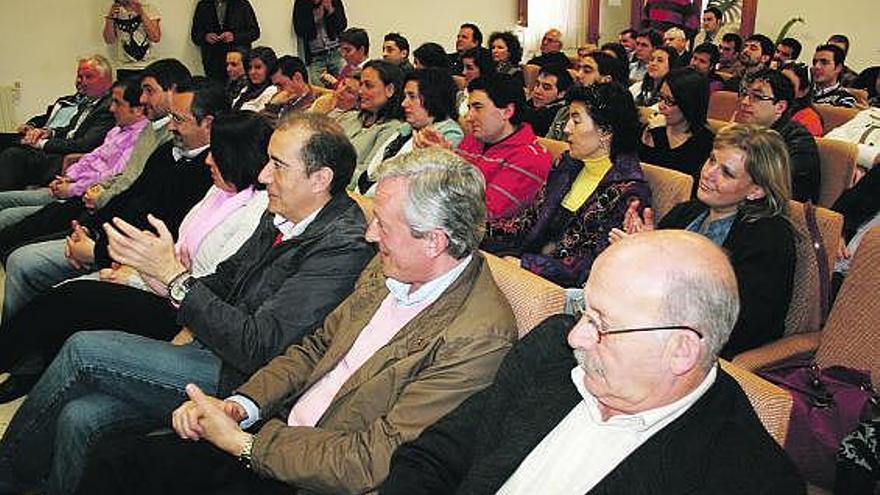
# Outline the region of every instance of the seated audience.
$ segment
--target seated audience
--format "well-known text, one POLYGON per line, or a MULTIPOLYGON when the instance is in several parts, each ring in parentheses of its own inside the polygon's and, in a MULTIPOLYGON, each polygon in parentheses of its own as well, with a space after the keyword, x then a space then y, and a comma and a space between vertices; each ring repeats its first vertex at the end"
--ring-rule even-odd
POLYGON ((112 69, 107 59, 98 54, 78 60, 76 76, 76 95, 59 99, 47 113, 45 118, 35 118, 19 128, 14 145, 0 151, 0 191, 21 189, 33 185, 44 185, 61 172, 63 156, 72 153, 87 153, 101 144, 107 133, 114 125, 114 118, 109 110, 112 81, 112 69))
MULTIPOLYGON (((789 162, 784 143, 777 132, 761 126, 736 124, 722 129, 716 136, 712 153, 701 171, 696 199, 677 205, 662 218, 657 228, 683 229, 703 234, 727 252, 736 275, 741 305, 740 313, 729 339, 720 351, 721 358, 730 359, 742 352, 772 342, 782 336, 792 291, 795 261, 795 240, 797 236, 788 216, 790 181, 789 162)), ((632 204, 627 212, 623 228, 630 234, 654 228, 653 213, 646 207, 643 220, 637 212, 638 204, 632 204)), ((626 234, 616 228, 612 234, 612 241, 626 234)))
POLYGON ((738 91, 742 88, 743 81, 753 74, 764 69, 768 68, 773 55, 775 54, 775 44, 766 36, 762 34, 754 34, 745 39, 742 51, 739 55, 740 66, 725 83, 724 89, 730 91, 738 91))
POLYGON ((809 68, 804 64, 795 62, 791 62, 782 66, 780 70, 791 82, 794 88, 794 93, 795 97, 791 108, 792 120, 798 122, 802 125, 815 137, 823 137, 824 131, 823 118, 813 104, 810 93, 810 87, 809 68))
MULTIPOLYGON (((848 54, 850 46, 849 38, 843 34, 836 34, 829 37, 826 43, 831 45, 838 46, 843 52, 844 61, 848 54)), ((844 63, 838 79, 843 87, 852 87, 859 75, 844 63)))
MULTIPOLYGON (((30 490, 48 476, 44 486, 49 493, 71 493, 76 488, 88 454, 100 437, 115 433, 151 431, 162 424, 185 396, 185 386, 191 382, 209 394, 228 394, 285 349, 295 349, 351 291, 356 279, 374 252, 364 239, 365 221, 361 210, 345 191, 355 160, 354 150, 337 125, 323 116, 302 114, 284 122, 272 136, 268 150, 269 159, 258 177, 268 187, 269 205, 255 232, 235 255, 221 264, 213 275, 196 278, 175 254, 168 229, 160 219, 150 219, 156 234, 117 220, 105 226, 116 261, 133 267, 160 283, 176 310, 177 323, 186 329, 170 343, 121 332, 82 332, 71 337, 18 410, 0 444, 0 487, 30 490)), ((263 396, 247 391, 242 393, 267 406, 263 396)), ((502 308, 502 303, 494 300, 480 306, 502 308)), ((510 344, 506 340, 499 342, 499 353, 510 344)), ((373 293, 384 291, 382 279, 373 293)), ((84 493, 107 493, 102 490, 88 490, 84 493)), ((335 352, 332 364, 343 355, 335 352)), ((467 388, 455 387, 459 394, 467 388)))
POLYGON ((482 248, 499 255, 520 257, 520 266, 564 287, 578 287, 586 280, 593 261, 608 244, 608 232, 622 223, 629 203, 637 199, 644 205, 650 204, 651 192, 644 178, 636 152, 638 145, 638 121, 632 100, 624 87, 614 82, 570 89, 567 98, 571 106, 567 132, 571 150, 560 157, 534 202, 526 205, 523 212, 512 217, 490 220, 488 233, 482 248))
MULTIPOLYGON (((525 108, 523 89, 514 77, 503 74, 493 74, 486 77, 478 77, 468 85, 468 111, 465 118, 469 131, 457 148, 457 152, 482 172, 486 183, 486 194, 487 215, 490 222, 503 218, 514 217, 534 200, 536 194, 544 185, 551 166, 551 155, 539 145, 530 125, 522 121, 525 108)), ((429 128, 418 135, 416 145, 420 147, 435 145, 452 148, 452 143, 443 139, 437 131, 429 128)))
MULTIPOLYGON (((173 138, 169 129, 171 98, 178 85, 188 84, 191 77, 189 70, 179 61, 172 59, 162 59, 151 64, 140 73, 140 84, 142 91, 140 101, 151 124, 142 131, 122 172, 88 188, 82 196, 52 202, 24 219, 0 231, 0 256, 5 262, 12 251, 21 246, 40 240, 65 237, 72 221, 102 210, 115 198, 130 187, 140 176, 148 160, 159 147, 173 138)), ((4 306, 4 314, 10 315, 8 306, 4 306)))
POLYGON ((449 66, 453 74, 461 73, 463 69, 463 62, 460 57, 465 51, 477 48, 482 48, 483 39, 483 35, 479 27, 472 23, 463 23, 460 27, 455 39, 455 52, 448 54, 447 57, 449 66))
POLYGON ((618 43, 625 48, 627 57, 621 59, 621 61, 628 63, 633 61, 636 44, 637 31, 631 28, 628 28, 621 31, 618 35, 618 43))
POLYGON ((394 452, 388 476, 379 493, 386 495, 421 495, 447 493, 554 494, 712 493, 805 494, 805 484, 791 460, 767 432, 737 381, 718 365, 718 352, 730 335, 739 307, 735 274, 721 249, 695 234, 682 232, 653 232, 613 245, 598 257, 583 292, 588 306, 579 320, 566 314, 549 318, 516 343, 503 362, 492 384, 394 452))
POLYGON ((552 28, 543 35, 540 46, 540 54, 528 60, 527 64, 536 65, 543 67, 550 65, 554 65, 567 68, 571 65, 570 59, 562 51, 563 46, 562 37, 562 32, 558 29, 552 28))
POLYGON ((392 32, 385 35, 383 45, 383 60, 398 66, 406 74, 410 73, 415 68, 409 61, 410 46, 407 39, 399 33, 392 32))
POLYGON ((781 39, 776 46, 776 50, 772 59, 772 66, 776 69, 780 69, 787 64, 796 62, 801 54, 802 46, 798 40, 789 37, 781 39))
POLYGON ((699 172, 711 152, 714 135, 706 124, 709 96, 705 77, 691 68, 679 68, 671 71, 662 81, 659 96, 659 112, 650 117, 642 133, 639 145, 639 157, 642 162, 677 170, 693 177, 697 183, 699 176, 699 172))
POLYGON ((271 77, 277 70, 277 58, 271 47, 259 46, 252 49, 248 55, 248 81, 241 91, 232 101, 232 110, 248 110, 260 112, 278 91, 278 87, 272 84, 271 77))
POLYGON ((654 49, 663 46, 663 40, 661 35, 654 31, 648 30, 639 33, 636 38, 636 45, 633 59, 629 66, 629 81, 633 83, 641 81, 645 77, 654 49))
POLYGON ((498 72, 514 76, 520 79, 525 87, 522 65, 521 67, 520 63, 522 59, 523 49, 517 37, 510 31, 494 32, 489 36, 489 47, 492 59, 498 72))
POLYGON ((457 122, 458 118, 455 102, 457 87, 448 71, 438 68, 415 69, 405 77, 401 104, 405 121, 391 137, 378 145, 367 159, 367 167, 357 180, 357 191, 363 194, 373 195, 381 164, 390 159, 401 154, 411 152, 414 148, 415 136, 427 128, 433 129, 440 133, 444 139, 457 146, 465 135, 457 122))
POLYGON ((377 148, 382 145, 397 132, 401 124, 400 117, 402 110, 400 106, 403 92, 403 74, 399 67, 381 60, 372 60, 367 63, 361 73, 358 95, 358 109, 344 112, 336 119, 354 146, 357 153, 357 164, 348 187, 353 191, 357 186, 357 180, 366 168, 368 158, 372 156, 377 148))
POLYGON ((230 48, 226 55, 226 72, 227 76, 226 89, 226 93, 227 97, 230 102, 237 97, 242 90, 248 83, 247 71, 245 67, 245 63, 248 59, 249 55, 249 49, 239 46, 230 48))
POLYGON ((814 203, 818 201, 820 178, 820 161, 815 139, 801 124, 792 120, 791 115, 794 97, 794 90, 791 81, 777 70, 765 69, 751 75, 746 79, 740 92, 736 114, 733 120, 768 127, 778 132, 784 139, 790 159, 791 185, 791 198, 803 202, 810 201, 814 203))
POLYGON ((94 458, 80 488, 80 493, 112 493, 120 490, 136 493, 290 493, 295 490, 323 493, 364 493, 376 490, 387 475, 392 451, 490 383, 502 359, 516 338, 515 320, 486 263, 477 250, 486 216, 482 181, 477 170, 450 152, 434 149, 403 155, 380 177, 374 211, 378 219, 371 223, 366 238, 379 244, 380 256, 366 268, 354 291, 311 335, 257 372, 227 400, 205 396, 196 384, 187 386, 190 397, 171 416, 176 435, 146 436, 127 441, 97 445, 94 458), (263 424, 250 432, 241 431, 257 421, 263 424))
POLYGON ((849 269, 851 259, 865 234, 871 229, 880 226, 880 167, 875 163, 867 172, 859 171, 865 175, 859 178, 854 186, 843 192, 831 208, 844 216, 843 242, 834 267, 833 282, 833 293, 836 293, 849 269))
MULTIPOLYGON (((175 320, 176 312, 161 293, 163 288, 147 284, 152 281, 129 266, 117 266, 101 271, 100 278, 111 283, 77 279, 57 286, 27 305, 13 318, 4 318, 0 331, 0 369, 11 374, 0 386, 0 403, 7 402, 27 393, 67 338, 76 331, 113 328, 161 340, 170 340, 180 329, 175 320)), ((272 131, 265 119, 247 110, 217 117, 211 128, 212 149, 206 160, 214 184, 200 201, 191 209, 181 223, 173 251, 196 278, 213 274, 218 264, 236 252, 257 226, 268 202, 265 191, 256 191, 258 173, 268 160, 266 149, 272 131)))
MULTIPOLYGON (((467 86, 474 80, 480 77, 487 76, 491 76, 496 73, 495 64, 490 51, 482 47, 477 47, 464 51, 460 57, 462 69, 459 75, 455 76, 456 83, 460 88, 456 98, 459 115, 466 115, 468 112, 468 101, 467 86)), ((522 86, 522 80, 517 81, 522 86)))
POLYGON ((824 137, 855 143, 858 149, 856 160, 856 164, 863 169, 870 169, 880 162, 880 107, 871 107, 857 113, 852 119, 828 132, 824 137))
POLYGON ((812 74, 812 102, 818 104, 827 104, 835 106, 852 108, 856 106, 856 98, 841 85, 839 78, 845 63, 845 51, 838 46, 831 44, 818 46, 813 57, 811 70, 812 74))
POLYGON ((271 80, 278 90, 266 104, 260 113, 268 119, 274 125, 292 112, 309 110, 316 98, 315 94, 308 82, 308 75, 305 63, 298 57, 286 55, 278 59, 276 71, 271 75, 271 80))
POLYGON ((323 72, 320 77, 326 87, 337 89, 344 79, 353 75, 363 69, 369 60, 369 50, 370 46, 368 33, 363 28, 348 28, 339 35, 339 46, 338 50, 344 63, 338 74, 333 74, 327 71, 323 72))
POLYGON ((653 50, 646 74, 642 81, 634 83, 630 86, 630 90, 637 106, 648 107, 656 105, 659 100, 659 94, 660 86, 664 77, 668 74, 670 70, 679 67, 679 59, 672 48, 664 46, 660 46, 653 50))
POLYGON ((414 68, 422 68, 435 67, 450 70, 449 60, 441 45, 431 42, 423 44, 413 52, 414 68))
MULTIPOLYGON (((605 43, 600 47, 600 51, 609 55, 620 61, 622 67, 628 67, 628 60, 627 51, 625 47, 619 43, 613 42, 605 43)), ((628 69, 626 69, 624 77, 621 79, 622 83, 626 83, 628 76, 628 69)), ((589 51, 581 56, 579 57, 582 59, 594 51, 589 51)), ((577 68, 578 71, 580 69, 580 65, 577 68)))
POLYGON ((531 125, 535 134, 539 136, 546 136, 556 116, 563 108, 567 108, 568 104, 565 100, 565 94, 574 82, 569 71, 559 66, 546 65, 539 71, 536 83, 532 88, 530 97, 527 102, 528 110, 524 116, 524 121, 531 125))
POLYGON ((690 61, 691 53, 687 50, 688 40, 683 30, 677 27, 668 29, 664 34, 664 45, 674 49, 678 59, 677 66, 687 66, 690 61))
POLYGON ((342 80, 341 84, 330 93, 317 97, 308 111, 323 114, 335 120, 336 120, 345 113, 358 108, 358 96, 360 89, 360 73, 358 72, 342 80))
POLYGON ((724 81, 716 72, 716 67, 719 61, 720 53, 717 46, 711 43, 703 43, 694 48, 689 65, 691 67, 708 78, 709 84, 709 92, 711 93, 723 89, 724 81))
POLYGON ((107 250, 107 237, 103 235, 101 225, 115 217, 121 218, 141 228, 149 226, 148 213, 161 218, 176 232, 185 214, 203 197, 211 183, 210 172, 205 164, 210 141, 210 129, 214 118, 228 110, 228 104, 219 83, 202 78, 193 84, 177 86, 172 97, 169 128, 174 136, 173 141, 160 146, 149 158, 142 173, 131 186, 94 214, 80 216, 81 223, 73 221, 67 238, 56 239, 24 245, 11 253, 6 263, 6 277, 3 318, 11 316, 26 303, 55 284, 79 274, 110 266, 111 262, 107 250))
POLYGON ((131 79, 115 83, 111 90, 111 100, 109 108, 117 125, 108 132, 102 144, 90 152, 75 160, 64 158, 67 165, 66 169, 45 187, 15 191, 0 192, 0 230, 12 225, 54 201, 80 197, 88 188, 109 176, 120 173, 128 161, 141 134, 149 124, 140 101, 142 93, 139 80, 131 79))

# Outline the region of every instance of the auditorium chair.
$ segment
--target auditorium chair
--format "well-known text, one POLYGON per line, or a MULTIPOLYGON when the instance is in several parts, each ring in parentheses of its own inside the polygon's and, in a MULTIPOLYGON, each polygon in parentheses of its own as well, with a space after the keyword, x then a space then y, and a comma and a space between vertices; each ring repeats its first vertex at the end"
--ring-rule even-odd
POLYGON ((828 138, 817 138, 816 142, 820 159, 820 166, 821 172, 818 205, 830 208, 845 190, 851 187, 857 159, 857 147, 854 143, 828 138))
POLYGON ((791 396, 787 391, 743 368, 724 360, 719 360, 721 368, 736 380, 745 393, 762 424, 769 434, 782 448, 785 444, 793 401, 791 396))
POLYGON ((880 384, 880 297, 880 279, 877 275, 877 267, 880 263, 880 227, 872 229, 866 234, 854 256, 848 273, 833 305, 828 318, 821 332, 802 333, 784 337, 778 341, 736 356, 732 362, 746 369, 754 370, 802 352, 815 352, 815 361, 821 367, 839 365, 869 371, 874 384, 880 384))
POLYGON ((710 96, 708 110, 708 118, 724 121, 730 121, 737 107, 737 103, 738 93, 731 91, 715 91, 710 96))
POLYGON ((833 129, 852 119, 859 111, 859 109, 852 108, 838 107, 826 104, 816 104, 815 107, 822 118, 823 122, 823 131, 826 134, 833 129))
POLYGON ((690 200, 693 183, 693 177, 678 171, 641 162, 642 169, 652 193, 652 207, 655 223, 659 222, 676 204, 690 200))
POLYGON ((564 289, 522 268, 518 264, 498 257, 486 252, 482 252, 488 263, 496 283, 510 304, 516 320, 519 337, 521 337, 549 316, 562 313, 565 305, 566 297, 564 289))

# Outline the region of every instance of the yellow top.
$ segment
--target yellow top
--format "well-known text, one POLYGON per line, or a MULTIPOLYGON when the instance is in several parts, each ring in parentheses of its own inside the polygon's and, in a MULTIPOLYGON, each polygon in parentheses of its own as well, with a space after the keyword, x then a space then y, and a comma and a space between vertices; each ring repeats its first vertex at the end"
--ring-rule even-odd
POLYGON ((579 210, 594 191, 602 179, 610 169, 612 167, 612 163, 608 155, 596 158, 583 160, 584 166, 575 179, 570 189, 562 201, 562 206, 571 212, 575 212, 579 210))

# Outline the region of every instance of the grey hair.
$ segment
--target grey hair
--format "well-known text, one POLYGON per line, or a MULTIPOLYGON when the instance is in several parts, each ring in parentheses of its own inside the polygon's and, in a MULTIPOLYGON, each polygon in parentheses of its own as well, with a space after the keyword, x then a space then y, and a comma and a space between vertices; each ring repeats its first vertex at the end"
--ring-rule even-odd
POLYGON ((667 276, 667 289, 661 305, 664 320, 689 325, 701 332, 706 349, 701 363, 706 370, 715 363, 721 350, 727 341, 736 322, 740 307, 737 283, 729 264, 727 269, 730 273, 726 275, 713 270, 699 269, 670 272, 667 276))
POLYGON ((485 233, 486 212, 485 197, 485 184, 482 172, 454 152, 433 147, 405 153, 383 163, 379 171, 378 181, 394 178, 404 178, 407 182, 407 193, 404 213, 413 236, 419 238, 434 229, 440 229, 447 235, 449 242, 447 253, 457 259, 463 258, 478 248, 485 233))
POLYGON ((104 56, 99 54, 92 54, 79 58, 78 63, 79 64, 86 62, 94 64, 99 70, 102 74, 108 76, 112 78, 113 73, 112 70, 112 66, 108 59, 104 56))

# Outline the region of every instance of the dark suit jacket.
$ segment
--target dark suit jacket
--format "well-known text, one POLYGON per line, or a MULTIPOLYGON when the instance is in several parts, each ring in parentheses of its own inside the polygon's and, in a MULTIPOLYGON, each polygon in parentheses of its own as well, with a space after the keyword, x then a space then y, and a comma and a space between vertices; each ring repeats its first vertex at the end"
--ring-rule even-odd
MULTIPOLYGON (((728 254, 736 276, 740 299, 740 313, 736 324, 727 343, 721 351, 721 357, 731 359, 737 354, 780 338, 785 331, 785 320, 790 303, 794 280, 795 258, 795 236, 791 227, 785 219, 779 217, 767 218, 752 222, 744 221, 739 214, 722 246, 728 254)), ((673 228, 684 229, 699 215, 707 210, 707 206, 694 200, 675 206, 659 223, 658 228, 673 228)))
POLYGON ((76 130, 71 138, 64 137, 72 129, 79 117, 79 113, 72 119, 68 127, 55 130, 54 137, 48 140, 43 148, 44 152, 52 154, 63 155, 71 153, 88 153, 104 142, 107 133, 115 124, 115 119, 109 108, 111 98, 109 92, 96 101, 82 123, 76 130))
MULTIPOLYGON (((313 12, 313 4, 312 0, 295 0, 293 10, 293 26, 298 38, 298 42, 302 44, 304 51, 306 64, 310 63, 313 55, 309 47, 309 42, 315 38, 317 34, 313 12)), ((347 26, 347 20, 343 2, 340 0, 332 0, 334 12, 325 18, 325 26, 328 38, 332 40, 337 38, 339 33, 345 30, 347 26)))
POLYGON ((214 0, 200 0, 195 9, 191 31, 191 39, 201 50, 203 65, 206 74, 209 78, 226 81, 227 76, 225 70, 225 55, 231 46, 244 46, 250 48, 251 44, 260 37, 260 29, 253 8, 247 0, 228 0, 225 18, 223 23, 218 19, 214 0), (211 45, 205 41, 206 34, 211 32, 218 33, 228 31, 233 33, 234 39, 232 43, 220 42, 211 45))
MULTIPOLYGON (((402 445, 394 454, 390 473, 380 492, 384 494, 494 494, 515 471, 524 459, 582 398, 571 381, 570 372, 576 363, 566 341, 566 335, 575 322, 574 317, 561 315, 546 320, 515 345, 503 362, 492 385, 464 402, 461 406, 426 430, 415 441, 402 445)), ((793 465, 761 425, 744 393, 730 376, 719 370, 716 382, 690 409, 639 447, 591 490, 590 494, 679 494, 683 493, 730 494, 802 494, 805 488, 793 465)), ((584 448, 603 448, 585 444, 584 448)))

